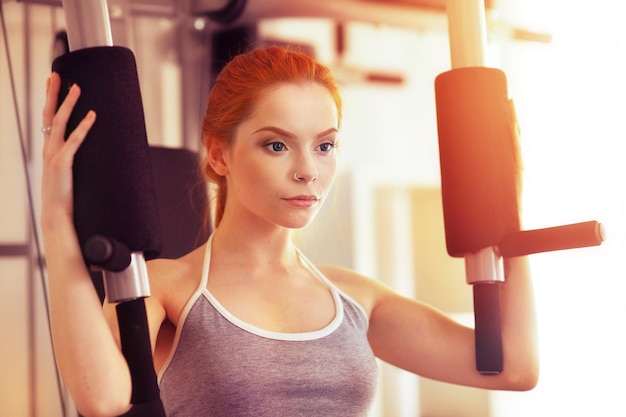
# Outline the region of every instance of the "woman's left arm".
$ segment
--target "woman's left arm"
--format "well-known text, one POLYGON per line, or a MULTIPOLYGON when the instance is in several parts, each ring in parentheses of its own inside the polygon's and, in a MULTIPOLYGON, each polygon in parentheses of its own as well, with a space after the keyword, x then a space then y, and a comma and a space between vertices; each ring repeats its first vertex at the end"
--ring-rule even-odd
POLYGON ((369 338, 373 351, 379 358, 396 366, 428 378, 456 384, 491 389, 514 390, 530 390, 536 385, 538 378, 538 363, 537 334, 533 292, 527 257, 505 259, 506 280, 501 286, 501 329, 503 348, 503 371, 497 375, 481 375, 476 369, 474 330, 461 325, 436 309, 420 302, 400 296, 377 282, 369 281, 375 295, 371 304, 369 338))

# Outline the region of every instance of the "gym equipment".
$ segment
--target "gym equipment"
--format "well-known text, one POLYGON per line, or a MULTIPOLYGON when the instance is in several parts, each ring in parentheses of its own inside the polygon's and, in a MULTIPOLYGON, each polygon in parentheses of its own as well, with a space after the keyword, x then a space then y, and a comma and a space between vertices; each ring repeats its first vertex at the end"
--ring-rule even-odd
POLYGON ((442 194, 447 251, 450 256, 464 258, 467 282, 473 285, 475 323, 476 367, 481 374, 499 374, 503 369, 499 288, 504 282, 502 258, 526 255, 534 253, 598 245, 604 240, 602 225, 596 221, 592 221, 531 231, 521 231, 518 212, 519 180, 521 163, 518 146, 518 126, 513 104, 508 95, 505 73, 498 69, 485 67, 486 33, 484 0, 447 0, 452 69, 439 75, 435 81, 436 103, 439 141, 442 194))
POLYGON ((77 1, 64 0, 63 7, 66 15, 70 52, 55 59, 51 69, 60 75, 62 83, 59 100, 60 104, 74 82, 81 86, 81 96, 68 123, 67 132, 71 132, 90 108, 96 111, 98 118, 75 156, 73 172, 74 177, 74 222, 85 261, 89 268, 97 268, 102 271, 107 301, 116 304, 122 351, 128 363, 132 381, 131 415, 165 417, 154 368, 144 298, 151 296, 145 260, 157 257, 161 248, 159 219, 138 79, 134 57, 130 49, 113 46, 106 1, 77 1))

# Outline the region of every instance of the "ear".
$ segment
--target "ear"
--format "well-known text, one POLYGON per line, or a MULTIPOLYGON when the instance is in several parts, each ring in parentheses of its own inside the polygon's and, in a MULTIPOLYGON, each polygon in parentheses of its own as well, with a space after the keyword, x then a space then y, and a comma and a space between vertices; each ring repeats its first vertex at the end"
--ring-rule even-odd
POLYGON ((213 141, 207 150, 207 158, 210 165, 213 169, 215 173, 221 176, 225 176, 229 173, 228 165, 226 162, 226 151, 224 147, 214 142, 213 141))

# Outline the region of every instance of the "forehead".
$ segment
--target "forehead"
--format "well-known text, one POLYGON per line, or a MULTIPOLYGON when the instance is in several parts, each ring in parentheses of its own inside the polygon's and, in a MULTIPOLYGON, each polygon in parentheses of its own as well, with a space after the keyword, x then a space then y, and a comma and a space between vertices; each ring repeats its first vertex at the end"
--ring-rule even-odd
POLYGON ((261 123, 278 122, 286 123, 308 121, 331 125, 327 127, 338 127, 338 110, 333 97, 326 87, 314 82, 304 82, 302 83, 282 83, 262 91, 252 111, 248 120, 255 120, 261 123))

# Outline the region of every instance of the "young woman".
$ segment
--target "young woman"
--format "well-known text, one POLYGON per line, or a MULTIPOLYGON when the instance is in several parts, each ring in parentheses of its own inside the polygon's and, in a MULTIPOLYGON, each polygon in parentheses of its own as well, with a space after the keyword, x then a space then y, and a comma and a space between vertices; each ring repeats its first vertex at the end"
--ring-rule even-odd
MULTIPOLYGON (((169 416, 366 416, 375 390, 377 374, 376 357, 427 378, 488 389, 529 390, 536 384, 538 371, 532 290, 525 258, 506 259, 507 280, 501 291, 504 373, 487 377, 476 372, 473 329, 461 326, 437 310, 418 301, 401 297, 379 282, 338 266, 313 266, 291 242, 291 231, 310 224, 329 192, 337 170, 337 150, 342 106, 338 89, 328 70, 303 54, 273 47, 239 55, 224 68, 211 92, 202 130, 206 154, 203 171, 218 187, 213 234, 204 245, 177 260, 152 260, 148 264, 152 295, 146 302, 155 360, 163 401, 169 416)), ((116 416, 128 410, 131 386, 128 368, 118 346, 117 325, 112 305, 101 306, 83 262, 72 221, 72 158, 97 116, 91 111, 64 142, 63 138, 68 118, 81 92, 76 85, 56 112, 60 79, 53 73, 48 82, 43 120, 45 128, 42 221, 47 258, 54 347, 58 366, 79 410, 87 416, 116 416)))

